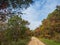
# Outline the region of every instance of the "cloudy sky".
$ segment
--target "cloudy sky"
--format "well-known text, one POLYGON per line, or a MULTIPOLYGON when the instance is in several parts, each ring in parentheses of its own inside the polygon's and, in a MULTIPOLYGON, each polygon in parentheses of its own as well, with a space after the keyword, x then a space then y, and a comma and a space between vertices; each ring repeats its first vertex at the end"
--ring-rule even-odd
POLYGON ((34 0, 34 2, 31 6, 30 4, 30 7, 23 11, 25 14, 21 17, 24 19, 30 22, 30 25, 29 26, 31 30, 33 30, 37 28, 38 26, 39 28, 39 25, 43 24, 41 23, 43 19, 44 19, 48 16, 49 12, 50 14, 54 9, 55 11, 56 5, 60 5, 60 0, 34 0))

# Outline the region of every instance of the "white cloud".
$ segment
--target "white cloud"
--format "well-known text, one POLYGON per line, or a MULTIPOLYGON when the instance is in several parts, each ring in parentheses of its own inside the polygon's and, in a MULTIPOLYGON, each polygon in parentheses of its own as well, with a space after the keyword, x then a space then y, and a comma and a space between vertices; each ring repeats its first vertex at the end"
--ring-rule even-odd
POLYGON ((25 13, 27 13, 23 15, 22 18, 29 21, 30 23, 30 27, 29 25, 30 29, 34 29, 40 25, 41 25, 41 21, 48 16, 49 13, 53 11, 56 7, 56 5, 60 4, 59 2, 58 4, 59 0, 55 1, 57 0, 41 0, 43 1, 37 0, 39 1, 35 0, 37 1, 26 10, 22 11, 25 13))

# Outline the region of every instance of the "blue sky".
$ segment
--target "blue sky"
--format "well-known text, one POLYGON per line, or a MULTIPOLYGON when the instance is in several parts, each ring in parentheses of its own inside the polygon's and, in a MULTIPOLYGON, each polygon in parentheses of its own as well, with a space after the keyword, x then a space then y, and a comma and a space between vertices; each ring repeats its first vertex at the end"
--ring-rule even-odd
POLYGON ((48 15, 50 13, 55 10, 56 6, 56 5, 60 5, 60 0, 34 0, 34 2, 31 6, 30 4, 30 7, 25 10, 23 10, 23 13, 26 13, 21 17, 24 19, 30 22, 30 25, 29 26, 31 30, 33 30, 40 26, 42 24, 42 20, 46 18, 48 15))

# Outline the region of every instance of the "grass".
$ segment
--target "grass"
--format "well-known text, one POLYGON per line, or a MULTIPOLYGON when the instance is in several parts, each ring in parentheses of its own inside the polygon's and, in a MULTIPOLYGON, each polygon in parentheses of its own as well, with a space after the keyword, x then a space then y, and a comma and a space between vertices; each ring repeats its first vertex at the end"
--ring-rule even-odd
POLYGON ((60 45, 60 43, 56 42, 52 40, 41 38, 39 39, 47 45, 60 45))

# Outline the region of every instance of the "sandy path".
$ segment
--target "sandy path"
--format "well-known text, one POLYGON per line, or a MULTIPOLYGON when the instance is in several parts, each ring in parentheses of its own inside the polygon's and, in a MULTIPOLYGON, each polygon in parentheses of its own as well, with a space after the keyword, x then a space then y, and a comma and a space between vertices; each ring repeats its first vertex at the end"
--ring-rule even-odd
POLYGON ((35 37, 32 37, 31 40, 28 45, 45 45, 45 44, 35 37))

